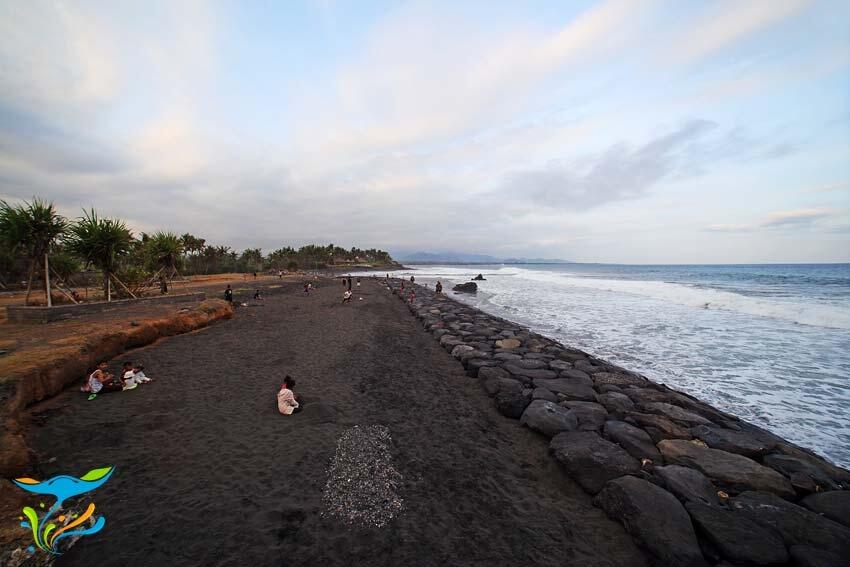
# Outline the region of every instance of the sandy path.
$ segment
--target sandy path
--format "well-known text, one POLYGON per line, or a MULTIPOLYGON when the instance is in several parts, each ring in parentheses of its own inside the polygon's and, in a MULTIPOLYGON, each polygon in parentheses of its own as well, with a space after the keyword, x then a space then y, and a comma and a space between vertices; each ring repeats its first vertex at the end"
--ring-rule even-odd
POLYGON ((445 565, 646 565, 645 559, 619 525, 609 521, 546 454, 544 438, 499 415, 476 382, 416 324, 403 305, 378 285, 366 280, 355 304, 339 306, 342 286, 328 284, 306 298, 294 284, 270 290, 264 306, 241 308, 233 320, 134 352, 125 358, 142 360, 158 382, 130 392, 102 396, 91 402, 71 391, 58 400, 69 405, 33 431, 33 443, 45 459, 56 456, 56 461, 44 467, 43 475, 82 474, 91 468, 114 464, 117 472, 94 496, 99 509, 108 519, 104 532, 84 540, 59 560, 59 565, 445 565), (387 425, 393 437, 393 457, 404 478, 401 490, 404 512, 385 528, 348 529, 319 515, 326 468, 341 432, 358 423, 387 425), (295 376, 306 403, 303 413, 288 418, 277 414, 274 394, 285 372, 295 376))

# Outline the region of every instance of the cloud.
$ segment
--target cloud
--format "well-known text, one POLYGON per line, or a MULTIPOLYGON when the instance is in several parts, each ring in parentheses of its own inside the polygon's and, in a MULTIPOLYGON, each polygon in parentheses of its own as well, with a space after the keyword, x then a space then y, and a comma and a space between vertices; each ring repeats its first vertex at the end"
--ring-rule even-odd
POLYGON ((706 226, 704 230, 710 232, 752 232, 762 230, 772 230, 809 228, 815 226, 819 226, 825 230, 834 231, 841 226, 821 225, 821 221, 835 220, 840 218, 842 211, 826 208, 808 208, 792 210, 771 212, 759 222, 752 224, 713 224, 706 226))
POLYGON ((781 211, 770 213, 765 221, 760 225, 767 228, 809 225, 819 220, 832 216, 836 213, 829 209, 797 209, 799 210, 781 211))
POLYGON ((682 165, 679 160, 682 155, 682 150, 717 127, 715 123, 703 120, 693 120, 671 133, 659 136, 640 147, 633 148, 624 143, 615 144, 602 153, 582 162, 554 163, 544 169, 517 171, 508 174, 498 193, 502 196, 519 200, 526 200, 545 207, 564 208, 581 211, 611 202, 641 197, 655 184, 682 165))
POLYGON ((670 62, 678 64, 690 63, 709 56, 781 22, 800 11, 809 4, 811 0, 772 0, 748 2, 726 1, 711 4, 709 8, 697 15, 672 37, 662 43, 663 58, 670 62))

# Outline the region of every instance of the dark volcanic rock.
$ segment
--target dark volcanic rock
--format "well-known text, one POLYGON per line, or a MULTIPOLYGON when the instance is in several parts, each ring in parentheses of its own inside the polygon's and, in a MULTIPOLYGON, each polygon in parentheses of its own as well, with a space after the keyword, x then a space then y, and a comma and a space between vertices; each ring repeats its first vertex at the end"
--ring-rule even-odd
POLYGON ((789 551, 795 567, 847 567, 847 557, 842 557, 833 553, 811 547, 809 546, 797 545, 791 547, 789 551))
POLYGON ((549 368, 557 372, 561 372, 567 370, 573 370, 572 364, 566 361, 560 360, 551 360, 549 363, 549 368))
POLYGON ((576 369, 569 369, 561 371, 560 376, 562 378, 572 379, 578 382, 583 383, 589 386, 593 386, 594 382, 590 375, 583 371, 576 369))
POLYGON ((522 355, 506 352, 502 352, 494 355, 493 354, 493 358, 498 359, 503 361, 518 360, 522 359, 522 355))
POLYGON ((775 449, 777 452, 794 457, 819 469, 828 477, 846 489, 850 487, 850 470, 835 466, 819 457, 811 453, 773 435, 773 438, 777 441, 775 449))
POLYGON ((844 490, 834 490, 810 495, 802 499, 800 503, 807 508, 832 520, 842 524, 847 527, 850 527, 850 491, 844 490))
POLYGON ((522 358, 524 359, 518 360, 507 361, 505 365, 510 365, 518 368, 525 369, 546 369, 548 365, 546 361, 535 359, 522 358))
POLYGON ((550 443, 550 449, 556 459, 571 477, 587 491, 593 494, 599 492, 607 481, 628 474, 636 472, 640 469, 639 463, 620 447, 604 439, 594 432, 578 431, 561 433, 555 436, 550 443))
POLYGON ((609 439, 617 443, 632 456, 638 459, 647 458, 651 460, 655 463, 661 463, 661 456, 649 435, 641 429, 622 421, 607 421, 604 425, 604 435, 609 439))
POLYGON ((509 361, 505 363, 504 368, 513 375, 525 377, 530 380, 539 379, 551 379, 556 377, 558 375, 553 371, 544 368, 530 369, 519 366, 515 363, 525 361, 509 361))
POLYGON ((519 419, 531 401, 531 392, 526 390, 519 382, 513 381, 513 384, 508 384, 507 381, 502 381, 500 386, 494 397, 495 403, 498 411, 504 415, 515 419, 519 419))
POLYGON ((558 400, 556 395, 548 389, 538 387, 533 390, 532 397, 533 400, 540 399, 556 403, 558 400))
POLYGON ((833 490, 841 487, 836 483, 819 468, 810 463, 793 456, 778 454, 771 454, 764 457, 763 462, 766 465, 790 478, 793 485, 806 492, 816 492, 818 488, 833 490))
POLYGON ((775 471, 743 456, 714 449, 702 447, 688 441, 680 440, 663 440, 657 446, 668 464, 678 464, 693 467, 730 490, 736 492, 753 489, 771 492, 789 498, 794 497, 794 492, 788 480, 775 471))
POLYGON ((585 401, 596 401, 596 393, 591 387, 581 384, 569 379, 561 378, 556 379, 534 379, 534 386, 543 387, 557 394, 559 393, 564 395, 569 399, 585 401))
POLYGON ((700 425, 695 427, 691 428, 690 433, 695 437, 700 439, 706 443, 709 447, 750 457, 758 457, 763 455, 774 446, 770 445, 746 433, 704 425, 700 425))
POLYGON ((712 423, 705 418, 695 413, 671 404, 662 402, 649 402, 651 403, 641 404, 641 409, 650 413, 663 415, 672 420, 690 425, 708 425, 712 423))
POLYGON ((760 565, 780 564, 788 561, 789 556, 782 539, 773 531, 765 528, 741 514, 700 503, 689 502, 684 505, 691 517, 696 528, 719 550, 723 557, 734 562, 749 563, 760 565))
POLYGON ((495 396, 502 387, 514 388, 516 383, 521 387, 523 385, 515 380, 508 378, 490 378, 482 382, 486 393, 491 397, 495 396))
POLYGON ((664 439, 691 439, 692 437, 688 430, 665 417, 653 414, 646 414, 635 412, 629 412, 626 417, 626 421, 633 421, 637 424, 647 429, 649 434, 649 428, 657 430, 664 439))
POLYGON ((778 532, 788 547, 799 545, 812 547, 839 556, 850 557, 850 529, 772 494, 760 492, 746 492, 730 500, 732 509, 746 516, 755 522, 778 532))
POLYGON ((465 282, 467 283, 458 284, 453 287, 453 291, 467 293, 476 293, 478 287, 475 282, 465 282))
POLYGON ((654 468, 653 472, 664 481, 667 490, 684 502, 695 502, 713 505, 720 504, 716 488, 707 477, 695 469, 678 465, 669 465, 654 468))
POLYGON ((538 399, 531 402, 522 415, 520 422, 530 428, 550 437, 564 431, 572 431, 578 428, 578 422, 575 413, 552 402, 538 399))
POLYGON ((617 392, 608 392, 598 395, 598 401, 611 413, 624 413, 634 409, 634 405, 630 398, 624 394, 617 392))
POLYGON ((702 555, 689 516, 680 502, 673 496, 661 488, 647 481, 634 477, 626 476, 607 483, 594 502, 603 509, 610 518, 621 522, 637 543, 657 558, 660 565, 695 567, 707 565, 702 555))
POLYGON ((478 378, 481 380, 485 380, 493 378, 510 378, 510 374, 502 368, 493 366, 495 367, 487 367, 479 369, 478 378))
MULTIPOLYGON (((593 375, 593 379, 597 386, 605 384, 621 386, 627 386, 631 385, 636 386, 642 386, 648 383, 646 379, 633 374, 614 373, 604 372, 598 372, 593 375)), ((583 369, 576 365, 576 368, 583 369)))
POLYGON ((488 367, 497 366, 498 362, 490 359, 480 358, 475 358, 473 359, 467 359, 466 364, 467 374, 472 377, 477 377, 479 372, 481 368, 488 367))
POLYGON ((578 429, 588 431, 597 431, 601 429, 605 423, 607 418, 607 412, 602 405, 594 402, 583 401, 566 400, 561 402, 561 405, 568 408, 574 412, 578 420, 578 429))

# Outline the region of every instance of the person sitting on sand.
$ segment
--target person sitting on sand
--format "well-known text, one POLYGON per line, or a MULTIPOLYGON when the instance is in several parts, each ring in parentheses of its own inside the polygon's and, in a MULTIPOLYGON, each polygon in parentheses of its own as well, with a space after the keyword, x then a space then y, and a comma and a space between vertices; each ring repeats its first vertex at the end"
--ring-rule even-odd
POLYGON ((94 399, 98 393, 103 393, 119 391, 123 389, 122 384, 114 384, 114 376, 108 372, 108 363, 105 361, 101 361, 93 372, 89 376, 86 383, 80 390, 84 392, 90 393, 89 399, 94 399))
POLYGON ((128 361, 124 363, 122 369, 122 379, 121 377, 122 388, 124 391, 134 389, 138 386, 138 384, 135 379, 135 372, 133 368, 133 364, 128 361))
POLYGON ((144 366, 138 362, 133 365, 134 376, 135 382, 138 384, 151 382, 153 380, 145 375, 144 370, 144 366))
POLYGON ((228 284, 226 289, 224 293, 224 299, 228 302, 232 304, 233 302, 233 291, 230 284, 228 284))
POLYGON ((288 415, 299 412, 300 410, 300 406, 293 391, 295 384, 294 379, 287 375, 285 377, 281 388, 277 394, 278 408, 281 414, 288 415))
POLYGON ((345 290, 343 297, 342 303, 350 302, 353 294, 351 290, 345 290))
POLYGON ((263 298, 259 289, 256 289, 253 298, 255 300, 263 300, 263 298))

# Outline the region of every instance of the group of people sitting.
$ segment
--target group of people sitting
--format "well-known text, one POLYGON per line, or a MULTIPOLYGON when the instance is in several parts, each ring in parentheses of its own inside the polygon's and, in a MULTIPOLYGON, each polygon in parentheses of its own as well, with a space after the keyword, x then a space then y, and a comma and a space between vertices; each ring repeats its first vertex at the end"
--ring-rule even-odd
POLYGON ((121 373, 117 377, 108 371, 108 365, 107 361, 100 361, 96 368, 88 377, 85 383, 81 388, 82 392, 90 394, 88 400, 96 399, 97 394, 102 393, 131 390, 142 384, 152 382, 151 378, 147 377, 144 372, 144 367, 141 363, 124 362, 121 373))

